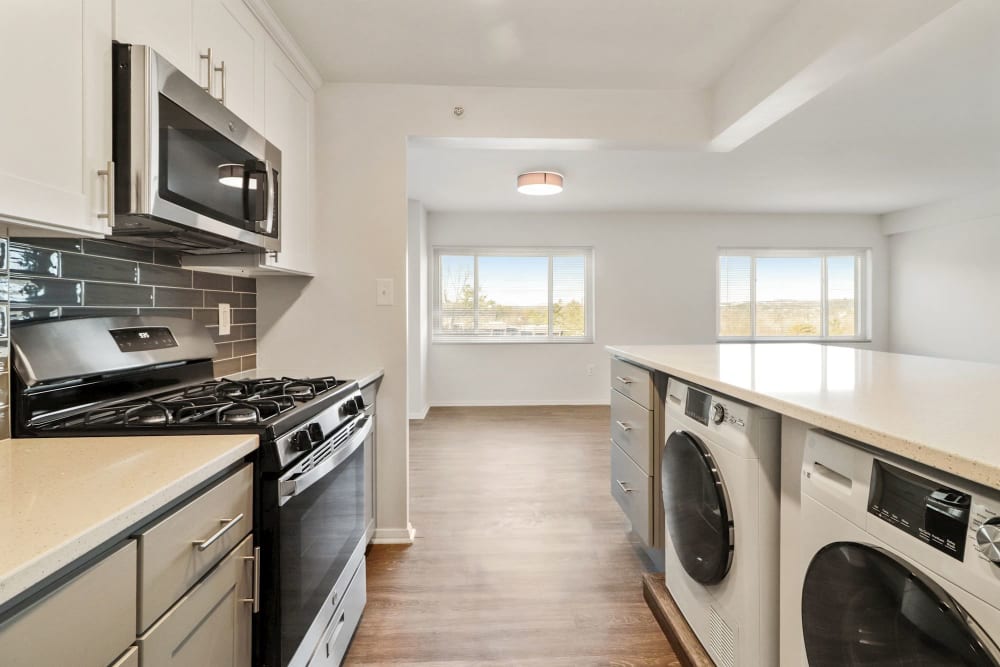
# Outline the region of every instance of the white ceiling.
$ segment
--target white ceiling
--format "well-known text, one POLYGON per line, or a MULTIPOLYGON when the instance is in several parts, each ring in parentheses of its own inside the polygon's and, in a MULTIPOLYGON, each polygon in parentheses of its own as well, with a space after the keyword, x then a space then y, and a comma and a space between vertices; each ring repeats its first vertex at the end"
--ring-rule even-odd
POLYGON ((970 192, 1000 182, 1000 0, 966 0, 879 56, 876 60, 817 97, 732 152, 479 150, 446 147, 424 142, 410 147, 410 195, 434 210, 698 210, 888 212, 970 192), (513 184, 519 170, 554 169, 566 174, 566 192, 548 199, 518 195, 513 184))
POLYGON ((704 88, 714 83, 743 51, 797 0, 444 0, 268 0, 271 6, 327 81, 610 89, 704 88))

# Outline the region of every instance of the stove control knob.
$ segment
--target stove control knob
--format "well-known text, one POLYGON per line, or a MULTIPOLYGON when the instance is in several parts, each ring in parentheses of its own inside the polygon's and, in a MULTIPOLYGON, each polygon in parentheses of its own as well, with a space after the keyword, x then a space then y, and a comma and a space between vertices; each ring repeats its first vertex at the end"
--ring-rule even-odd
POLYGON ((343 410, 347 416, 352 416, 357 415, 359 411, 357 404, 354 399, 350 399, 343 404, 343 410))
POLYGON ((314 444, 320 444, 324 439, 324 435, 322 427, 318 422, 312 422, 307 427, 307 432, 310 439, 314 444))
POLYGON ((313 442, 309 434, 306 430, 300 430, 293 434, 291 440, 291 445, 293 450, 302 452, 309 451, 313 448, 313 442))
POLYGON ((716 403, 712 409, 712 422, 718 425, 721 424, 725 421, 726 417, 726 411, 724 406, 720 403, 716 403))
POLYGON ((366 408, 363 397, 358 396, 354 399, 359 411, 364 411, 366 408))
POLYGON ((1000 517, 993 517, 984 522, 976 533, 977 550, 994 564, 1000 565, 1000 517))

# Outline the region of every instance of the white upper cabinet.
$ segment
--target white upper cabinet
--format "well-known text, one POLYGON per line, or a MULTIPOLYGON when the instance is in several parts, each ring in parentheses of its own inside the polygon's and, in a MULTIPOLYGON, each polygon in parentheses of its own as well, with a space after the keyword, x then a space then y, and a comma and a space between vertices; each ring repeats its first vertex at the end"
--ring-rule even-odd
POLYGON ((124 0, 116 3, 116 19, 115 38, 120 42, 148 45, 219 99, 238 116, 256 129, 262 128, 264 112, 264 61, 266 31, 242 0, 124 0))
POLYGON ((152 48, 192 79, 204 85, 209 84, 205 66, 200 69, 193 38, 194 0, 119 0, 115 7, 115 39, 124 43, 145 45, 152 48))
POLYGON ((194 0, 194 41, 199 63, 199 82, 211 71, 210 92, 242 119, 258 130, 263 126, 264 108, 264 72, 266 31, 242 0, 194 0))
POLYGON ((111 0, 5 0, 0 15, 0 80, 5 90, 0 110, 0 217, 15 223, 23 222, 57 231, 93 236, 107 232, 107 219, 98 216, 108 213, 108 178, 98 173, 107 169, 111 156, 111 41, 112 19, 111 0))
POLYGON ((282 164, 281 232, 282 248, 278 253, 265 255, 264 267, 300 273, 313 272, 312 248, 313 226, 312 196, 314 165, 313 147, 314 133, 314 91, 274 41, 268 39, 267 52, 265 107, 265 132, 268 140, 281 150, 282 164))

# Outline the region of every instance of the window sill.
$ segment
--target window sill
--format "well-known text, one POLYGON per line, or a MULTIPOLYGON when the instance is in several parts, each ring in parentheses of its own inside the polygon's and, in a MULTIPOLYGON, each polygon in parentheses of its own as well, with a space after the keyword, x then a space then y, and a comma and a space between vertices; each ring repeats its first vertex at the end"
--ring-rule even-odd
POLYGON ((460 338, 432 338, 431 344, 438 345, 522 345, 538 344, 542 345, 577 344, 593 344, 595 340, 591 337, 577 338, 546 338, 518 337, 506 338, 499 337, 493 338, 489 337, 464 339, 460 338))
POLYGON ((724 338, 717 338, 717 343, 721 344, 732 343, 737 343, 741 344, 750 343, 812 343, 819 344, 842 343, 872 343, 872 338, 849 338, 845 337, 841 338, 790 337, 768 338, 746 338, 726 337, 724 338))

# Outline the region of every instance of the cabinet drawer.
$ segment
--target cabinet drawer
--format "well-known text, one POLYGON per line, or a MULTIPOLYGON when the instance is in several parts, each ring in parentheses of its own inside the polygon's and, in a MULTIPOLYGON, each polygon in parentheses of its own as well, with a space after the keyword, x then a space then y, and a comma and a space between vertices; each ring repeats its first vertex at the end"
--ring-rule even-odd
POLYGON ((611 395, 611 415, 610 426, 611 438, 648 474, 653 475, 654 453, 652 440, 653 426, 653 413, 613 389, 611 395))
POLYGON ((253 527, 252 467, 248 464, 137 536, 139 545, 139 607, 138 632, 143 632, 246 536, 253 527))
POLYGON ((611 358, 611 387, 644 407, 648 409, 653 409, 655 398, 655 391, 651 371, 639 367, 617 358, 611 358))
POLYGON ((134 642, 136 603, 136 543, 130 542, 37 602, 0 625, 0 662, 6 667, 36 667, 42 665, 72 665, 76 667, 105 667, 117 659, 134 642))
POLYGON ((218 667, 251 667, 251 635, 254 555, 252 536, 248 536, 214 569, 146 632, 136 640, 141 650, 143 667, 185 667, 199 665, 218 667))
POLYGON ((360 621, 366 602, 366 569, 365 562, 363 559, 355 575, 343 596, 338 609, 324 632, 315 652, 308 663, 308 667, 337 667, 342 664, 352 637, 360 621))
POLYGON ((646 545, 653 546, 652 518, 654 514, 651 504, 653 496, 652 491, 653 479, 642 470, 618 445, 611 441, 611 493, 631 522, 633 530, 646 545))

